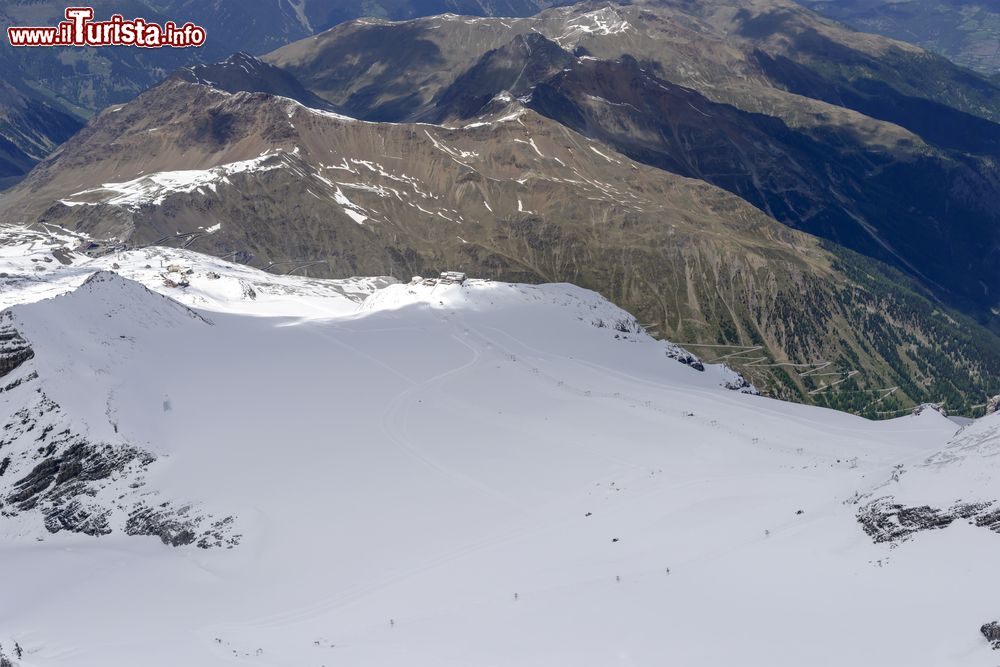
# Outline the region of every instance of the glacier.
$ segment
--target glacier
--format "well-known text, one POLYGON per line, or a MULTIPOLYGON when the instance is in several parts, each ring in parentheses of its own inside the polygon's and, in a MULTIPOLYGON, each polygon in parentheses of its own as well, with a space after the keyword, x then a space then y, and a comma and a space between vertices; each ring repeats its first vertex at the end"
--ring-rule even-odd
POLYGON ((723 365, 678 363, 684 350, 649 336, 633 317, 593 292, 569 284, 527 285, 476 279, 450 285, 367 277, 332 281, 272 275, 184 250, 156 247, 88 257, 71 232, 7 227, 0 243, 0 416, 4 421, 0 476, 0 653, 18 667, 170 665, 368 666, 573 665, 996 665, 997 656, 978 629, 1000 617, 994 573, 1000 558, 1000 534, 971 520, 954 519, 945 529, 916 530, 901 541, 876 541, 858 518, 870 503, 884 498, 908 508, 996 502, 1000 414, 961 427, 934 410, 883 422, 726 389, 738 376, 723 365), (163 275, 184 274, 188 286, 177 287, 163 275))

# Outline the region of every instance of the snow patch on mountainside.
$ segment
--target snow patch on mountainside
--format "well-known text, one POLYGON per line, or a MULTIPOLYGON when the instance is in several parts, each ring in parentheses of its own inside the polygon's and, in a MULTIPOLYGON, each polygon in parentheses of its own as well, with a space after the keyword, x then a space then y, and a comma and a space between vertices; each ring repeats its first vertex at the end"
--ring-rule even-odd
POLYGON ((343 207, 343 212, 358 224, 363 224, 368 218, 363 209, 352 202, 345 195, 340 187, 336 187, 335 201, 343 207))
POLYGON ((608 6, 594 11, 584 13, 566 21, 564 32, 552 39, 564 47, 575 45, 582 37, 590 35, 607 36, 621 34, 629 30, 634 30, 633 26, 617 11, 612 7, 608 6))
POLYGON ((273 153, 266 153, 252 159, 225 164, 206 170, 188 170, 157 172, 121 183, 105 183, 99 187, 78 192, 59 202, 67 206, 74 206, 103 204, 135 210, 144 205, 160 205, 169 194, 214 191, 219 184, 228 184, 231 176, 242 173, 259 173, 291 166, 287 159, 287 153, 280 151, 273 153))

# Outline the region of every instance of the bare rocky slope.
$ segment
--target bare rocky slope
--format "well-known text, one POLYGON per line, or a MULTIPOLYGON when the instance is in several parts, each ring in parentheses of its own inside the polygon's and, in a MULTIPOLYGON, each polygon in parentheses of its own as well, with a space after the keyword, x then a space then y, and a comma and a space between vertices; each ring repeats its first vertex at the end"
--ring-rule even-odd
POLYGON ((944 300, 996 329, 1000 283, 1000 223, 993 203, 1000 195, 996 166, 1000 151, 1000 87, 915 46, 850 30, 786 0, 712 0, 696 3, 673 0, 639 0, 623 5, 596 1, 546 11, 532 18, 505 20, 444 16, 399 23, 367 20, 344 24, 318 36, 282 48, 265 58, 295 75, 306 87, 358 118, 394 122, 468 117, 479 103, 508 88, 536 110, 643 163, 707 181, 741 196, 785 224, 820 236, 906 271, 944 300))
POLYGON ((0 189, 16 183, 28 173, 34 165, 46 156, 58 145, 66 140, 82 127, 82 123, 77 119, 19 90, 6 81, 0 81, 0 189))

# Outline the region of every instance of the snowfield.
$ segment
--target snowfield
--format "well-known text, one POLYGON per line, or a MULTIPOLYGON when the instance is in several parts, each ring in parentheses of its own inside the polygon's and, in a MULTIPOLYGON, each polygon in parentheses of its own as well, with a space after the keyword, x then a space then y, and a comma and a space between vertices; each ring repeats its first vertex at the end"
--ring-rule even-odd
POLYGON ((40 300, 68 292, 78 287, 95 271, 110 270, 168 295, 174 300, 192 307, 253 315, 328 316, 354 313, 360 302, 376 289, 397 281, 391 278, 354 278, 342 280, 314 280, 276 275, 182 249, 158 246, 103 255, 94 259, 75 249, 87 245, 87 237, 56 228, 40 231, 19 226, 0 225, 0 310, 16 304, 40 300), (183 290, 164 285, 166 280, 189 283, 183 290))
POLYGON ((59 201, 65 206, 93 205, 100 203, 136 210, 144 204, 162 204, 165 198, 171 194, 210 190, 214 192, 220 183, 227 184, 233 174, 260 172, 289 167, 286 153, 262 153, 258 158, 225 164, 208 170, 187 170, 152 173, 123 183, 104 183, 101 187, 74 193, 67 199, 59 201))
POLYGON ((730 369, 685 358, 681 348, 648 337, 632 317, 592 292, 566 284, 531 286, 479 280, 458 284, 395 283, 389 279, 314 280, 275 276, 187 251, 151 247, 96 259, 65 249, 79 240, 63 233, 7 228, 0 252, 0 417, 5 425, 0 447, 0 652, 16 666, 37 667, 224 665, 363 667, 850 665, 995 667, 999 659, 979 629, 1000 616, 996 563, 1000 561, 1000 536, 985 522, 998 496, 1000 417, 992 415, 962 429, 935 411, 880 423, 727 389, 740 379, 730 369), (889 497, 905 508, 977 503, 979 514, 878 542, 857 518, 871 502, 889 497))

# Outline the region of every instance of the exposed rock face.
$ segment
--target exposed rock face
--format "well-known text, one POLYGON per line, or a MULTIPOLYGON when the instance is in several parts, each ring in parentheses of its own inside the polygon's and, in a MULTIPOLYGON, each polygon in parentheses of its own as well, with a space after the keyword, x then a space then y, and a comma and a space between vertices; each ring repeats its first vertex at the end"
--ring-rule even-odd
POLYGON ((124 519, 123 532, 130 535, 156 535, 167 545, 180 546, 195 543, 201 548, 232 547, 239 543, 239 535, 232 535, 233 517, 217 520, 209 514, 187 505, 177 510, 172 509, 169 502, 155 505, 157 493, 141 489, 145 486, 144 475, 157 458, 151 454, 127 444, 94 443, 74 432, 61 408, 43 394, 22 389, 19 395, 38 397, 35 403, 20 410, 5 427, 0 449, 12 452, 0 462, 0 516, 10 517, 25 513, 38 513, 46 530, 51 533, 66 531, 98 536, 111 534, 124 519), (28 442, 32 449, 17 451, 28 442))
MULTIPOLYGON (((196 543, 200 548, 232 547, 239 543, 233 516, 220 519, 188 502, 177 510, 155 490, 146 489, 145 474, 157 460, 155 456, 120 437, 95 439, 85 434, 93 430, 81 425, 46 393, 46 383, 35 368, 36 348, 18 333, 13 309, 0 314, 0 363, 8 382, 0 390, 5 398, 0 416, 4 423, 0 441, 0 517, 35 516, 48 533, 69 532, 98 536, 120 531, 130 535, 155 535, 171 547, 196 543)), ((110 308, 103 316, 113 318, 127 305, 135 310, 209 325, 207 321, 183 306, 110 273, 98 273, 88 278, 78 292, 87 292, 88 309, 110 308)), ((78 298, 73 293, 49 302, 57 307, 60 300, 78 298)))
POLYGON ((211 86, 229 92, 258 92, 290 98, 312 108, 329 111, 337 111, 336 107, 306 89, 289 73, 243 52, 239 52, 216 64, 201 64, 179 70, 171 76, 179 80, 211 86))
POLYGON ((994 650, 1000 650, 1000 622, 995 621, 984 624, 980 629, 980 630, 983 635, 991 644, 994 650))
POLYGON ((0 316, 0 378, 4 377, 20 366, 20 365, 34 356, 34 352, 30 346, 13 327, 9 317, 0 316))
POLYGON ((666 354, 668 358, 671 358, 698 371, 704 372, 705 368, 703 362, 695 356, 679 347, 671 347, 666 354))
POLYGON ((169 503, 165 503, 157 508, 139 507, 130 514, 124 528, 125 533, 131 535, 150 535, 159 537, 164 544, 176 547, 194 544, 203 549, 218 547, 232 548, 240 543, 241 535, 233 535, 231 531, 234 521, 232 516, 217 520, 198 514, 189 504, 175 509, 169 503))
POLYGON ((641 325, 633 317, 627 317, 608 321, 601 318, 596 318, 592 323, 595 327, 602 328, 610 328, 621 333, 644 333, 641 325))
POLYGON ((877 543, 888 543, 895 546, 910 539, 916 533, 928 530, 936 530, 946 528, 957 520, 965 520, 974 525, 1000 533, 1000 507, 993 502, 964 504, 958 504, 946 510, 933 508, 929 506, 907 507, 893 502, 891 497, 884 497, 869 503, 858 509, 857 518, 866 533, 877 543))
POLYGON ((738 374, 736 378, 723 384, 724 387, 732 391, 736 391, 741 393, 756 394, 759 393, 754 386, 743 377, 738 374))
POLYGON ((1000 395, 996 395, 998 396, 994 396, 987 401, 985 413, 986 415, 990 415, 996 413, 1000 408, 1000 395))
MULTIPOLYGON (((6 501, 21 510, 30 510, 42 503, 49 503, 56 507, 62 506, 68 500, 85 493, 87 483, 109 479, 112 474, 124 471, 129 464, 138 459, 141 470, 156 458, 133 449, 116 449, 108 445, 98 447, 71 437, 69 433, 65 431, 49 440, 48 448, 60 453, 46 457, 27 474, 13 484, 13 491, 6 496, 6 501), (70 441, 69 447, 62 448, 70 441)), ((72 525, 57 522, 49 532, 55 532, 63 528, 74 530, 72 525)), ((54 510, 47 513, 47 518, 58 513, 54 510)), ((58 409, 54 404, 50 404, 51 409, 58 409)))
MULTIPOLYGON (((946 447, 913 467, 896 466, 888 479, 866 493, 855 496, 851 501, 860 506, 856 518, 867 534, 876 542, 898 546, 920 531, 944 529, 959 521, 1000 534, 1000 504, 994 482, 1000 460, 1000 415, 991 415, 977 420, 962 428, 946 447)), ((920 419, 938 420, 942 418, 925 413, 920 419)))
POLYGON ((19 667, 21 663, 20 661, 23 656, 23 650, 19 644, 15 641, 9 641, 5 642, 0 642, 0 667, 19 667))

